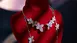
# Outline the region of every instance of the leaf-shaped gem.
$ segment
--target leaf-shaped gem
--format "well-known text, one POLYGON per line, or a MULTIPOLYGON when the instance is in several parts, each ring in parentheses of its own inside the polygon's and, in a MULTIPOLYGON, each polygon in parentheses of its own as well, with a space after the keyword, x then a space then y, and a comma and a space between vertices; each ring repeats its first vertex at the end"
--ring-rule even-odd
POLYGON ((57 31, 59 28, 59 24, 55 23, 57 24, 55 26, 57 31))
POLYGON ((54 22, 56 20, 55 16, 53 16, 52 19, 54 22))
POLYGON ((51 28, 53 23, 54 23, 51 19, 50 22, 46 24, 48 27, 48 31, 50 28, 50 26, 51 28))

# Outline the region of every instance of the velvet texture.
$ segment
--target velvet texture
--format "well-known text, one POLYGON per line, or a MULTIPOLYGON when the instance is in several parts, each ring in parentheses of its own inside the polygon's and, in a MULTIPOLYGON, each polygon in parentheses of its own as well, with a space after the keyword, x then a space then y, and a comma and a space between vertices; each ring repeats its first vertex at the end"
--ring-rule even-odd
MULTIPOLYGON (((52 10, 49 6, 48 0, 27 0, 23 9, 24 13, 27 18, 31 18, 35 21, 37 21, 41 24, 45 24, 49 22, 50 20, 50 18, 51 20, 53 16, 52 11, 52 10)), ((45 26, 43 27, 44 31, 45 32, 41 32, 34 27, 33 27, 30 25, 28 25, 30 30, 31 35, 34 36, 34 40, 36 40, 32 43, 61 43, 62 37, 63 27, 63 23, 61 14, 56 10, 54 10, 57 22, 58 23, 60 24, 60 27, 58 31, 58 38, 56 41, 56 35, 55 22, 53 25, 50 29, 51 30, 47 30, 47 26, 45 26)), ((21 11, 17 13, 12 16, 11 21, 11 27, 14 34, 18 42, 19 43, 28 43, 28 39, 29 35, 28 30, 26 26, 26 24, 24 18, 24 17, 21 11)))

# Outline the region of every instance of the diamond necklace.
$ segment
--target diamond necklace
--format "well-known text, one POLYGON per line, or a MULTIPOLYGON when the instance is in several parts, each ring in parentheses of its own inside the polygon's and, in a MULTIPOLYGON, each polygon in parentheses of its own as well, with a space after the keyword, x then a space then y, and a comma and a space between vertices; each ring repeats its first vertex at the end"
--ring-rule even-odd
MULTIPOLYGON (((26 25, 26 26, 28 30, 29 36, 28 41, 29 39, 29 43, 30 43, 34 42, 34 38, 33 40, 34 36, 31 35, 30 32, 28 24, 32 24, 32 27, 36 26, 36 29, 40 30, 40 32, 43 32, 43 27, 44 25, 39 23, 39 22, 31 20, 33 19, 31 18, 27 19, 27 17, 25 15, 23 10, 22 9, 22 14, 23 14, 26 25)), ((56 36, 57 34, 56 38, 58 39, 58 33, 59 25, 56 20, 54 10, 51 6, 50 8, 52 9, 52 13, 53 15, 52 20, 51 20, 46 24, 47 26, 48 31, 50 28, 50 26, 51 28, 53 23, 54 25, 54 21, 56 23, 55 27, 56 31, 56 36)))

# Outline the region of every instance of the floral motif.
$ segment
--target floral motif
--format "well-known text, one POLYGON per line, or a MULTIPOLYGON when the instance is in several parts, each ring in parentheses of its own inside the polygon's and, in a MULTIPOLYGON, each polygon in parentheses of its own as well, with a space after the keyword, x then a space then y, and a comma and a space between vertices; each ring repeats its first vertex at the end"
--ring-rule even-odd
POLYGON ((36 26, 37 22, 36 20, 34 23, 33 21, 32 27, 36 26))
POLYGON ((27 18, 28 24, 33 24, 33 22, 32 18, 28 19, 27 18))
POLYGON ((49 23, 47 23, 48 29, 49 31, 50 27, 52 27, 53 21, 51 19, 49 23))
MULTIPOLYGON (((29 18, 28 20, 27 18, 28 24, 32 24, 32 27, 36 26, 36 29, 39 29, 42 33, 43 31, 43 27, 44 25, 37 22, 38 21, 33 21, 32 18, 29 18)), ((50 22, 46 24, 47 26, 48 31, 52 26, 53 23, 54 25, 56 18, 55 20, 55 15, 54 17, 53 15, 52 20, 48 21, 50 22)), ((56 31, 59 27, 59 24, 56 23, 56 27, 55 25, 56 29, 56 31)))
POLYGON ((45 25, 38 23, 36 25, 36 29, 39 29, 42 33, 43 31, 43 26, 45 25))
POLYGON ((28 38, 29 42, 30 43, 34 42, 34 38, 33 40, 34 37, 32 36, 28 38))
POLYGON ((48 29, 49 31, 50 27, 52 27, 52 25, 55 21, 56 20, 55 17, 55 16, 51 18, 53 19, 48 22, 50 23, 47 23, 48 29))

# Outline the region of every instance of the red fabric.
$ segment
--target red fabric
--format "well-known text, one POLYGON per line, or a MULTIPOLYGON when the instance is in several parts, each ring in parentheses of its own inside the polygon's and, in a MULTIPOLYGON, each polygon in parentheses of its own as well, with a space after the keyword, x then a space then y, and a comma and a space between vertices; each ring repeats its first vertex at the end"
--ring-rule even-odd
MULTIPOLYGON (((48 4, 48 0, 27 0, 26 4, 23 9, 24 9, 24 13, 27 18, 31 18, 35 21, 37 21, 42 24, 44 24, 48 23, 50 19, 51 19, 53 15, 52 14, 52 8, 51 10, 48 4)), ((45 28, 44 26, 44 32, 39 32, 39 30, 36 30, 34 26, 34 28, 30 26, 32 25, 29 25, 31 35, 34 36, 34 41, 35 39, 34 43, 57 43, 61 43, 62 38, 63 26, 62 17, 60 13, 56 10, 55 11, 54 10, 57 22, 58 23, 60 24, 60 28, 58 34, 58 40, 56 40, 56 35, 55 24, 53 24, 52 28, 49 29, 51 30, 47 30, 46 26, 45 28), (58 41, 59 42, 57 42, 57 41, 58 41)), ((12 30, 16 38, 19 43, 28 43, 28 38, 29 36, 28 31, 26 27, 26 24, 24 20, 24 17, 21 11, 12 16, 11 20, 11 24, 12 30)))

